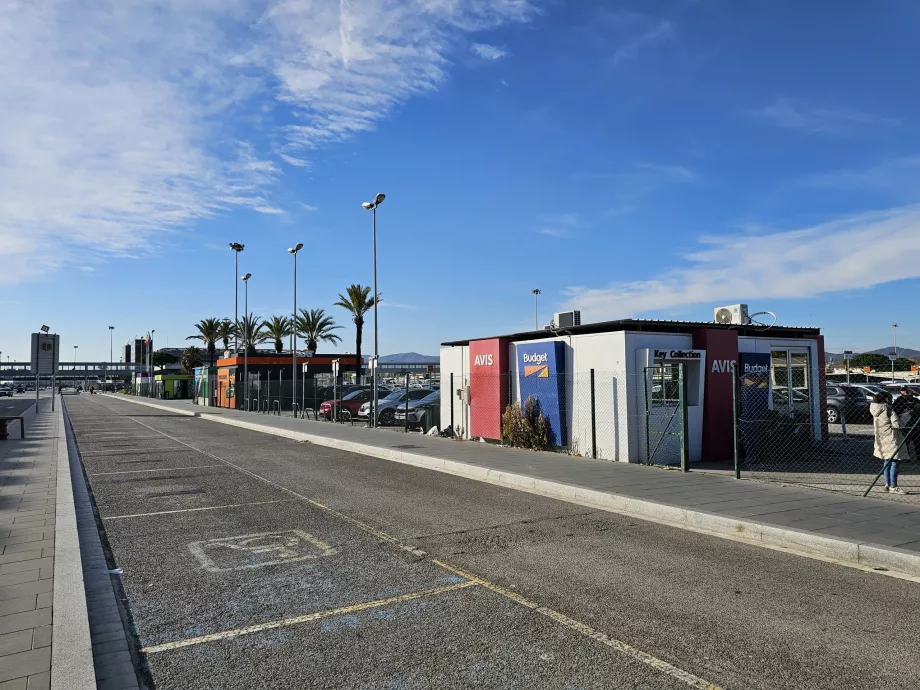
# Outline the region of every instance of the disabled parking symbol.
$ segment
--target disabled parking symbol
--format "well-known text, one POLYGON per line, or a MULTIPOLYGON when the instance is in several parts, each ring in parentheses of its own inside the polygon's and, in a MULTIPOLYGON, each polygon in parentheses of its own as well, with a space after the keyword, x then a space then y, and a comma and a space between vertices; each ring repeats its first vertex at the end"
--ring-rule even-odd
POLYGON ((298 530, 251 534, 200 541, 189 544, 189 548, 204 570, 216 572, 256 568, 311 560, 336 554, 336 550, 328 544, 308 533, 298 530))

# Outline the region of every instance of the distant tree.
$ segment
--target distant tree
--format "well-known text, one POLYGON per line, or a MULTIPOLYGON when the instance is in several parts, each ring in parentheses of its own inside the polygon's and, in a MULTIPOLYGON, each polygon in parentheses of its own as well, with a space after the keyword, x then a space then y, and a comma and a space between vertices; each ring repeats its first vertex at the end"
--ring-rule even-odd
POLYGON ((339 300, 334 305, 347 310, 351 315, 356 327, 356 359, 357 363, 356 374, 356 382, 360 384, 362 380, 362 343, 363 329, 366 313, 373 308, 375 302, 379 303, 382 299, 379 294, 372 298, 368 297, 372 287, 353 284, 346 289, 346 295, 339 294, 339 300))
POLYGON ((154 351, 151 356, 154 367, 161 367, 179 362, 179 358, 172 354, 161 351, 154 351))
POLYGON ((202 352, 197 346, 188 346, 183 352, 180 361, 183 372, 187 374, 192 374, 195 368, 202 366, 202 352))
POLYGON ((275 351, 280 354, 283 350, 283 339, 292 333, 292 324, 291 319, 285 316, 274 316, 269 320, 265 320, 261 325, 264 330, 264 336, 265 340, 274 340, 275 351))
POLYGON ((315 352, 318 348, 319 343, 324 341, 332 344, 341 343, 341 338, 332 331, 343 328, 337 325, 331 316, 326 315, 324 309, 301 309, 296 318, 296 326, 297 334, 306 340, 306 350, 315 352))
POLYGON ((263 327, 263 323, 251 313, 242 317, 237 325, 237 329, 239 333, 241 341, 249 356, 254 356, 256 353, 256 345, 262 343, 266 338, 263 327))
POLYGON ((197 334, 187 337, 186 340, 199 340, 204 343, 209 357, 209 365, 213 366, 215 362, 216 342, 221 336, 222 324, 218 318, 206 318, 194 325, 198 330, 197 334))
POLYGON ((868 366, 874 369, 881 369, 890 368, 890 362, 886 355, 874 353, 855 354, 850 362, 850 369, 854 368, 861 369, 868 366))
POLYGON ((236 326, 230 319, 220 320, 218 331, 218 337, 222 342, 224 351, 228 351, 230 348, 230 341, 236 334, 236 326))

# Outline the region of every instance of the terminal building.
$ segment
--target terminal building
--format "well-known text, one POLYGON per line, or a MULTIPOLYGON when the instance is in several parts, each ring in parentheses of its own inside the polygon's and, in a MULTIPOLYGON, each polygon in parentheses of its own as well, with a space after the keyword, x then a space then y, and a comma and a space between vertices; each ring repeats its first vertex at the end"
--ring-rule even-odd
POLYGON ((685 442, 690 462, 732 462, 734 452, 735 408, 744 402, 738 386, 745 383, 763 389, 763 401, 770 409, 802 416, 817 441, 827 437, 824 373, 824 339, 817 327, 766 326, 749 321, 744 304, 742 309, 725 323, 627 319, 582 325, 577 311, 558 315, 547 329, 442 343, 440 352, 441 386, 441 429, 452 428, 460 438, 501 439, 502 413, 512 404, 534 397, 550 423, 552 444, 573 454, 625 462, 672 464, 685 442), (686 404, 686 441, 679 437, 678 399, 686 404), (683 378, 683 396, 678 392, 683 378))

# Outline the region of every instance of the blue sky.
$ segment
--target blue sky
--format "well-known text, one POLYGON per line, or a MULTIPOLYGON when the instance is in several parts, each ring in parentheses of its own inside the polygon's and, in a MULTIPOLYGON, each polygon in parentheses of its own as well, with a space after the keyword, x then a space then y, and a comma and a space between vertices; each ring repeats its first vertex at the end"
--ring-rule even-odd
POLYGON ((250 311, 266 317, 292 308, 292 261, 285 249, 300 240, 298 306, 327 308, 345 327, 342 351, 353 349, 352 326, 332 302, 348 283, 372 281, 371 215, 359 205, 380 190, 388 195, 378 214, 381 351, 436 353, 439 341, 524 330, 533 326, 533 287, 541 288, 541 324, 557 309, 580 308, 586 321, 634 316, 710 320, 714 306, 738 302, 777 313, 779 324, 822 326, 830 349, 869 349, 890 344, 891 323, 900 323, 898 343, 920 348, 920 331, 914 307, 920 285, 920 92, 913 87, 920 51, 920 7, 907 0, 849 3, 742 0, 549 1, 537 0, 119 0, 84 0, 65 3, 9 3, 0 9, 0 305, 4 313, 0 344, 3 357, 27 358, 29 333, 45 322, 62 334, 62 350, 86 359, 107 358, 110 324, 118 344, 156 328, 158 346, 184 344, 196 320, 233 314, 233 257, 227 242, 244 242, 240 273, 251 272, 250 311))

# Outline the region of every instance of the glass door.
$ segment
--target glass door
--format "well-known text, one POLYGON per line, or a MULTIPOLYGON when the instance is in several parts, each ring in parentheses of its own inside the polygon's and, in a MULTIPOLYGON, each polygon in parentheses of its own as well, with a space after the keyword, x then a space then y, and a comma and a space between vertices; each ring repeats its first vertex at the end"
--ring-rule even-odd
POLYGON ((772 406, 774 410, 789 416, 803 417, 809 420, 812 418, 813 383, 811 379, 809 354, 808 350, 802 349, 771 350, 771 394, 772 406))

